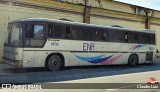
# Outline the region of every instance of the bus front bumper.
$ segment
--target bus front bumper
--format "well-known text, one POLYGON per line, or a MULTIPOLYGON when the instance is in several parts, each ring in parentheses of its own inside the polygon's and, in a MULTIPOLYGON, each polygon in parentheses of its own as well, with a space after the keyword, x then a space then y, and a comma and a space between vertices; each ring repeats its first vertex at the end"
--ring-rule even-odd
POLYGON ((3 62, 10 65, 18 68, 22 68, 23 66, 22 61, 20 60, 12 60, 8 58, 4 57, 2 57, 3 62))

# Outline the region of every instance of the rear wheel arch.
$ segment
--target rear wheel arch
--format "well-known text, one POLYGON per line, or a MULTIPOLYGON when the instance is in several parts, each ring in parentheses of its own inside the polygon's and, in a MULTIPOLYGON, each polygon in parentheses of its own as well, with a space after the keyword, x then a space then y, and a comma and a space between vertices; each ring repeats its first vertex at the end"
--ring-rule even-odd
POLYGON ((133 54, 131 54, 128 59, 128 63, 126 64, 131 65, 135 65, 139 64, 139 58, 137 54, 135 53, 133 54), (131 59, 133 60, 137 60, 136 61, 132 63, 131 59))
POLYGON ((64 54, 58 53, 51 53, 46 57, 45 62, 45 67, 48 67, 48 61, 50 57, 55 55, 59 56, 62 61, 62 69, 64 67, 65 63, 65 59, 63 55, 64 54))

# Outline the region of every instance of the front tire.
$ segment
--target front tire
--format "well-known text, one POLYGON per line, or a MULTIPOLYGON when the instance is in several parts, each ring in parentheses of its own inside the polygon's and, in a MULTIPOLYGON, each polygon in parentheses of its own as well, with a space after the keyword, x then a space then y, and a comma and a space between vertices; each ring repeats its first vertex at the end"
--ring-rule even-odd
POLYGON ((52 55, 52 57, 51 55, 47 61, 47 69, 51 71, 56 71, 62 69, 63 65, 63 62, 59 55, 52 55))
POLYGON ((134 66, 138 64, 138 57, 135 55, 130 55, 129 59, 128 60, 128 65, 130 66, 134 66))

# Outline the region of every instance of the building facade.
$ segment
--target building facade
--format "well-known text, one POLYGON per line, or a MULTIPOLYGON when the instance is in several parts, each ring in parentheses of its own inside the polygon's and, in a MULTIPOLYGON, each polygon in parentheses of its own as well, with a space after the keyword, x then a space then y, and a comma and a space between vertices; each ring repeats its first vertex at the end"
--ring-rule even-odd
POLYGON ((38 17, 42 18, 61 19, 66 19, 78 22, 81 22, 94 24, 111 26, 112 25, 116 25, 121 26, 125 28, 140 29, 151 29, 156 31, 157 35, 157 49, 160 50, 160 39, 159 37, 160 33, 159 28, 160 30, 160 11, 155 10, 137 6, 118 2, 110 0, 0 0, 0 57, 2 57, 3 51, 3 45, 6 39, 8 34, 7 29, 7 25, 9 21, 22 18, 27 18, 38 17))

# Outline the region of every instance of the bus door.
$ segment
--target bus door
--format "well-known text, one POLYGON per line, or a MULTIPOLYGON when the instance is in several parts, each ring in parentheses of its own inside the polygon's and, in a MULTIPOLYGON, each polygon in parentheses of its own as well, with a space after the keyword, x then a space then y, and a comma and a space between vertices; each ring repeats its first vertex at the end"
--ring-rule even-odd
MULTIPOLYGON (((23 62, 24 60, 23 65, 23 67, 40 67, 44 65, 42 62, 41 64, 39 60, 42 60, 38 57, 40 56, 40 57, 42 56, 38 54, 41 53, 43 53, 43 48, 45 44, 46 40, 46 27, 45 23, 35 22, 31 22, 33 23, 27 23, 26 25, 25 36, 24 47, 23 62)), ((43 59, 44 61, 44 58, 43 59)))

